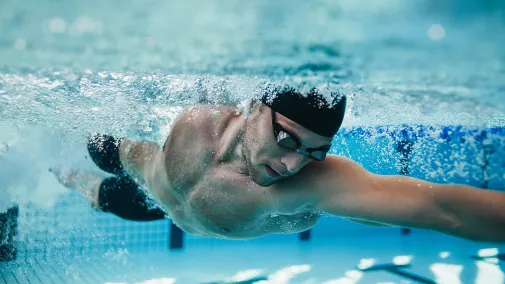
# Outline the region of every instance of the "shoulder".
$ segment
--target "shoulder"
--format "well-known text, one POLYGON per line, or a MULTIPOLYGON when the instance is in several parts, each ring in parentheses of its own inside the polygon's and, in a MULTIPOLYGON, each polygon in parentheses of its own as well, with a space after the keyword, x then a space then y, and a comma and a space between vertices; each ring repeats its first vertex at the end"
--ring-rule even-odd
POLYGON ((200 105, 196 106, 189 107, 183 110, 177 117, 173 125, 182 124, 195 124, 199 125, 201 123, 207 124, 218 121, 224 117, 235 111, 231 108, 200 105))
POLYGON ((174 122, 169 136, 166 141, 164 149, 164 163, 169 179, 174 182, 178 180, 180 184, 185 184, 185 188, 189 184, 193 184, 201 178, 207 169, 211 166, 217 151, 221 129, 225 125, 223 119, 229 111, 225 109, 206 106, 194 106, 184 110, 179 114, 174 122))
POLYGON ((357 163, 345 157, 333 155, 328 155, 324 161, 313 161, 305 167, 297 174, 279 183, 283 187, 295 187, 301 190, 307 190, 321 183, 326 183, 326 181, 344 181, 348 176, 354 172, 363 170, 363 168, 357 163))
POLYGON ((330 178, 330 176, 333 178, 345 179, 354 174, 358 173, 362 173, 364 169, 361 165, 354 161, 346 157, 334 155, 328 155, 324 161, 320 162, 314 162, 308 165, 305 172, 301 175, 312 181, 320 181, 320 179, 330 178))
POLYGON ((185 109, 177 116, 171 128, 169 139, 172 140, 181 140, 186 143, 197 142, 201 144, 202 140, 196 138, 207 138, 216 137, 216 131, 222 123, 223 116, 228 112, 226 110, 207 106, 194 106, 185 109))
POLYGON ((334 195, 338 192, 345 192, 349 187, 347 186, 351 180, 362 178, 367 172, 357 163, 345 157, 329 155, 323 162, 313 162, 308 165, 297 174, 271 186, 272 205, 282 211, 288 211, 299 210, 302 208, 315 206, 324 199, 334 195))

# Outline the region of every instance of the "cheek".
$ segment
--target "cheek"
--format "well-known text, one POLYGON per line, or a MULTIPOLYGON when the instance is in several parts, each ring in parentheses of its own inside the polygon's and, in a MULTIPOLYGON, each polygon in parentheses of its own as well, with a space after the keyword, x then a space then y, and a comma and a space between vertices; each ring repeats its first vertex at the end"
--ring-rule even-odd
POLYGON ((245 154, 250 162, 254 162, 256 159, 257 154, 259 146, 259 143, 257 135, 257 130, 254 123, 252 122, 247 124, 244 134, 243 146, 245 150, 245 154))
POLYGON ((248 148, 250 149, 250 154, 254 157, 252 157, 257 163, 259 159, 260 160, 261 160, 265 157, 264 156, 269 154, 269 148, 262 137, 256 133, 254 133, 250 136, 248 148))
POLYGON ((306 167, 307 165, 315 161, 313 161, 313 160, 307 157, 306 156, 304 162, 303 160, 302 168, 306 167))
POLYGON ((273 134, 271 134, 263 129, 258 131, 255 137, 256 143, 257 154, 260 156, 266 156, 265 159, 269 159, 274 157, 279 156, 278 147, 273 138, 273 134))
POLYGON ((261 120, 259 119, 255 119, 250 122, 246 128, 245 134, 247 146, 254 152, 263 152, 269 142, 268 136, 266 136, 266 131, 261 120))
POLYGON ((244 138, 244 144, 247 150, 251 162, 255 164, 259 164, 271 159, 279 156, 278 147, 275 140, 270 119, 259 115, 249 120, 246 126, 244 138))

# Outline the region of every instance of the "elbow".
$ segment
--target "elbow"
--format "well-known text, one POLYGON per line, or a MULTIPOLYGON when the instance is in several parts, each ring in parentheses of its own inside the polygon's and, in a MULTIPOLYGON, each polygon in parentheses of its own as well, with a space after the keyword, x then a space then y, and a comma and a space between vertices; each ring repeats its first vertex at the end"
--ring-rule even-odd
POLYGON ((501 209, 505 206, 505 194, 491 190, 487 191, 463 187, 450 187, 448 193, 445 197, 437 202, 438 207, 445 212, 446 226, 448 233, 467 239, 480 242, 505 243, 505 211, 501 209))
POLYGON ((442 232, 472 241, 479 242, 501 243, 505 243, 505 224, 497 225, 499 224, 489 224, 482 220, 477 220, 470 218, 464 220, 453 217, 447 219, 444 229, 443 228, 442 232))
POLYGON ((466 231, 467 231, 466 226, 459 214, 450 210, 447 210, 447 208, 439 207, 438 206, 429 211, 429 214, 424 213, 422 218, 417 219, 421 222, 415 224, 411 227, 416 227, 421 229, 425 229, 437 231, 446 234, 460 236, 466 231))
POLYGON ((453 235, 460 235, 466 231, 465 226, 461 219, 457 218, 458 217, 453 214, 447 214, 447 213, 439 216, 438 222, 435 224, 433 224, 432 229, 434 229, 441 232, 453 235))

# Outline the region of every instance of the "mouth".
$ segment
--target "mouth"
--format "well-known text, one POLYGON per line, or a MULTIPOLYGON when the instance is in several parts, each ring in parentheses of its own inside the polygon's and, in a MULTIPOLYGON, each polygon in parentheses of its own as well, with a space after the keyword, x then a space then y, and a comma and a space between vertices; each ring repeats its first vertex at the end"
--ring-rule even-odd
POLYGON ((272 178, 277 179, 281 177, 281 175, 271 168, 271 167, 267 165, 265 166, 267 174, 272 178))

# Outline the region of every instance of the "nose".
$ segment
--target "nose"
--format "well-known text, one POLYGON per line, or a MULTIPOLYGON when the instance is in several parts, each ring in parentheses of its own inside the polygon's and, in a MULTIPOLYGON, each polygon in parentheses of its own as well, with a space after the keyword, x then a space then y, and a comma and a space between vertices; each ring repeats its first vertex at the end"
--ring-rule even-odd
POLYGON ((291 175, 296 173, 302 169, 305 166, 306 162, 306 157, 295 152, 291 152, 291 153, 285 155, 281 158, 281 162, 285 165, 287 170, 287 174, 291 175))

